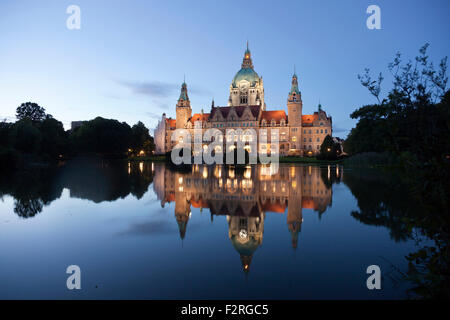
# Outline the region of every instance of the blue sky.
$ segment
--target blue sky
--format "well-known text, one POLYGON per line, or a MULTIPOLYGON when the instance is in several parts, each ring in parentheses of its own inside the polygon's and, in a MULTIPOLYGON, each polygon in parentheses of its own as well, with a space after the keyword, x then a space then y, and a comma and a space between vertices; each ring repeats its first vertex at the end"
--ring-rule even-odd
MULTIPOLYGON (((424 43, 430 43, 429 53, 435 64, 450 53, 450 44, 447 37, 450 29, 450 2, 446 0, 408 1, 349 0, 343 1, 194 1, 81 1, 37 1, 1 0, 0 5, 0 119, 14 120, 15 110, 22 102, 30 101, 37 102, 68 128, 72 120, 85 120, 100 116, 125 121, 131 125, 140 120, 153 129, 164 111, 170 116, 175 116, 175 106, 181 84, 185 74, 193 112, 209 111, 213 96, 217 105, 226 105, 231 81, 241 64, 246 42, 248 39, 255 69, 264 80, 265 96, 268 110, 285 108, 294 64, 296 66, 305 114, 315 111, 320 100, 325 110, 332 116, 335 135, 345 137, 355 123, 348 115, 357 107, 376 101, 359 83, 357 76, 367 67, 377 72, 387 72, 386 67, 397 51, 412 59, 424 43), (369 30, 366 26, 366 8, 373 3, 381 8, 381 30, 369 30), (66 28, 67 7, 73 4, 81 8, 81 30, 70 30, 66 28)), ((390 78, 385 77, 384 92, 389 88, 390 78)))

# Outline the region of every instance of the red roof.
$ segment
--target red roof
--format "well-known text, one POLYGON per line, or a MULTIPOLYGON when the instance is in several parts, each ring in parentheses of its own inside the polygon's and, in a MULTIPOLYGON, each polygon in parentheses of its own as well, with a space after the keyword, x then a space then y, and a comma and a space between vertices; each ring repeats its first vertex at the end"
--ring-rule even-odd
POLYGON ((278 124, 283 118, 286 122, 287 118, 286 114, 284 110, 277 110, 273 111, 262 111, 262 114, 261 119, 265 119, 269 124, 271 120, 275 120, 278 124))
POLYGON ((302 200, 302 208, 307 209, 312 209, 317 210, 317 207, 313 199, 312 198, 308 198, 304 197, 302 200))
POLYGON ((284 213, 287 206, 285 203, 281 204, 282 203, 278 202, 273 203, 269 201, 267 201, 262 204, 262 210, 265 211, 273 212, 278 213, 284 213))
POLYGON ((192 123, 196 123, 194 122, 199 121, 206 122, 209 118, 210 114, 209 113, 205 113, 202 115, 201 113, 197 113, 193 115, 189 120, 192 123))
POLYGON ((302 124, 314 124, 312 123, 318 120, 318 115, 316 111, 313 115, 302 115, 302 124))
POLYGON ((166 124, 171 128, 175 128, 176 126, 176 119, 167 118, 166 120, 166 124))

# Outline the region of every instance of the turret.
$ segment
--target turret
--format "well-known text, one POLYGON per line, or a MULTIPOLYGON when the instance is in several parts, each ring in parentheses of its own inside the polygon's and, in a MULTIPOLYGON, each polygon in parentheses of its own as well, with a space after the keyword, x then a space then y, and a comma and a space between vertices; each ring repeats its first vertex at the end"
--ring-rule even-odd
POLYGON ((188 98, 187 86, 185 82, 184 81, 181 88, 181 92, 176 106, 176 127, 177 129, 182 128, 184 128, 189 118, 191 118, 192 114, 192 109, 191 109, 189 97, 188 98))

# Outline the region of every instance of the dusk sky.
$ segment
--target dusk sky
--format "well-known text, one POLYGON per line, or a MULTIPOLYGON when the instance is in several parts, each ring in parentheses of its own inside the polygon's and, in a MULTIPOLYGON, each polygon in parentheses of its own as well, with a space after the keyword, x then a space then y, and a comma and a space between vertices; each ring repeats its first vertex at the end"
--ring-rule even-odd
POLYGON ((333 119, 334 136, 345 137, 356 122, 348 117, 354 109, 376 101, 358 81, 357 77, 367 66, 374 72, 382 71, 385 75, 383 94, 391 85, 386 68, 398 50, 407 58, 413 59, 423 44, 430 43, 429 55, 436 66, 444 56, 450 55, 450 44, 447 37, 450 29, 450 0, 409 1, 350 0, 342 1, 198 1, 41 1, 1 0, 0 5, 0 120, 15 121, 15 109, 23 102, 32 101, 42 106, 68 129, 71 121, 91 119, 98 116, 124 121, 131 125, 140 120, 153 129, 164 111, 174 118, 176 101, 185 74, 193 112, 209 112, 213 96, 216 105, 223 106, 227 104, 230 83, 241 65, 247 39, 252 55, 255 71, 263 77, 267 110, 282 109, 287 111, 286 101, 295 64, 303 100, 303 114, 315 112, 319 101, 333 119), (67 7, 72 4, 81 7, 81 30, 70 30, 66 27, 67 7), (381 30, 370 30, 366 27, 367 7, 374 4, 381 8, 381 30))

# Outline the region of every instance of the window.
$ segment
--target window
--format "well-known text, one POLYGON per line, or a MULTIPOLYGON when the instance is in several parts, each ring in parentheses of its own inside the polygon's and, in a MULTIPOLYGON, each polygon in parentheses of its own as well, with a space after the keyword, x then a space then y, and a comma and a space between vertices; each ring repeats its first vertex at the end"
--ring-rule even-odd
POLYGON ((303 133, 306 134, 306 130, 304 130, 303 133))
POLYGON ((310 135, 312 133, 310 129, 309 132, 310 135))
POLYGON ((327 133, 327 129, 325 129, 325 133, 327 133))
POLYGON ((318 128, 316 131, 317 135, 319 132, 318 128))
POLYGON ((323 133, 323 129, 319 130, 322 132, 320 133, 323 133))
POLYGON ((309 138, 309 142, 312 142, 312 138, 309 138))
POLYGON ((320 146, 318 144, 317 146, 317 150, 319 150, 320 146))
POLYGON ((306 142, 306 138, 305 137, 303 141, 306 142))
POLYGON ((320 142, 320 140, 321 139, 317 138, 317 142, 320 142))

